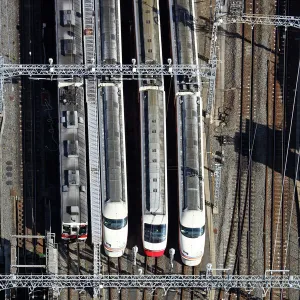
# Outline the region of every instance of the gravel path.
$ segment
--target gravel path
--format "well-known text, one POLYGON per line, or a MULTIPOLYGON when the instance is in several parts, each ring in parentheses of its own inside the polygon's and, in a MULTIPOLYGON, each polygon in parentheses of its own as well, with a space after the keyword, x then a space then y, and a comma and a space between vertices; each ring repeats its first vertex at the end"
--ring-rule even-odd
MULTIPOLYGON (((14 211, 15 199, 22 201, 22 180, 21 173, 22 167, 21 163, 22 153, 21 119, 20 94, 20 84, 15 84, 7 83, 4 85, 3 112, 0 117, 2 123, 0 137, 0 173, 2 177, 0 184, 1 218, 1 247, 4 247, 4 252, 6 260, 6 273, 10 272, 9 268, 10 258, 10 244, 11 234, 15 233, 15 220, 14 211)), ((4 62, 16 63, 19 62, 19 33, 16 28, 19 17, 19 1, 13 0, 12 1, 4 0, 0 2, 0 24, 1 30, 0 41, 1 45, 0 50, 0 56, 4 56, 4 62)))

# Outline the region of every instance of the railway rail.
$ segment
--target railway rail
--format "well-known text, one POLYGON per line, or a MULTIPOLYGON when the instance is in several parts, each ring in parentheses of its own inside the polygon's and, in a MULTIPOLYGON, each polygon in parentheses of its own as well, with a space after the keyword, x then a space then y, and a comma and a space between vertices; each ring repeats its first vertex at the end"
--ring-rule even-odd
MULTIPOLYGON (((252 174, 252 158, 255 133, 254 123, 255 115, 255 102, 254 95, 255 91, 254 80, 254 68, 257 64, 255 49, 255 34, 256 28, 243 24, 242 29, 244 38, 242 42, 242 71, 241 86, 243 87, 241 95, 240 139, 239 162, 238 170, 239 176, 237 195, 238 205, 238 239, 236 253, 236 259, 234 269, 238 274, 251 274, 251 259, 252 237, 251 222, 255 219, 251 217, 252 213, 252 205, 251 201, 253 196, 255 197, 255 189, 253 189, 252 174), (246 40, 250 41, 248 44, 246 40)), ((246 1, 245 10, 250 13, 255 12, 255 1, 246 1)))
MULTIPOLYGON (((43 147, 43 123, 41 117, 41 84, 30 80, 27 77, 22 82, 22 93, 23 101, 26 105, 23 110, 22 122, 23 134, 22 148, 24 152, 23 160, 24 162, 24 174, 23 178, 24 184, 24 195, 23 206, 18 206, 18 229, 19 233, 24 233, 28 235, 37 235, 43 226, 43 218, 39 218, 43 215, 44 204, 41 197, 40 188, 43 184, 43 163, 41 151, 41 147, 43 147)), ((25 33, 22 34, 21 43, 21 61, 27 63, 40 62, 42 56, 38 45, 40 41, 39 36, 40 31, 37 29, 40 21, 36 16, 39 12, 40 6, 32 1, 25 1, 21 6, 21 21, 24 26, 23 30, 27 32, 33 43, 29 44, 25 37, 25 33)), ((43 241, 41 240, 27 238, 23 250, 23 264, 40 264, 40 259, 39 254, 43 255, 43 241)), ((19 239, 19 247, 23 247, 23 241, 19 239)), ((29 270, 32 272, 33 268, 25 268, 25 272, 29 270)))
MULTIPOLYGON (((63 272, 69 275, 87 275, 91 274, 92 266, 93 263, 92 258, 92 252, 89 245, 83 242, 79 241, 63 243, 59 244, 60 256, 60 267, 63 272)), ((90 289, 86 290, 77 290, 72 287, 70 287, 61 291, 61 299, 75 299, 79 300, 84 299, 88 299, 92 298, 90 289)))
MULTIPOLYGON (((288 171, 287 160, 290 149, 288 148, 289 134, 289 128, 292 117, 291 115, 292 97, 287 97, 287 72, 288 42, 288 29, 284 30, 277 28, 274 32, 274 53, 269 64, 269 73, 273 74, 274 80, 271 85, 272 89, 269 97, 268 106, 268 112, 269 126, 271 129, 270 138, 273 144, 273 151, 271 164, 272 170, 268 175, 272 183, 272 188, 266 200, 266 208, 270 214, 265 223, 268 227, 270 234, 266 239, 266 250, 265 263, 266 267, 277 269, 286 269, 286 264, 289 260, 286 255, 288 232, 287 226, 288 222, 288 215, 290 215, 290 199, 293 199, 294 184, 292 179, 287 176, 288 171)), ((274 290, 269 294, 272 299, 287 298, 287 290, 274 290)), ((277 3, 277 12, 286 15, 288 12, 288 1, 279 1, 277 3)))
MULTIPOLYGON (((259 64, 262 51, 259 47, 262 36, 261 29, 244 24, 240 27, 243 38, 241 45, 242 49, 242 64, 240 122, 236 125, 239 133, 239 147, 237 157, 238 161, 237 168, 237 176, 233 180, 236 185, 233 213, 225 261, 225 268, 233 268, 234 274, 253 274, 256 262, 257 242, 256 230, 253 222, 257 217, 257 211, 255 203, 258 197, 255 186, 255 178, 257 170, 253 164, 253 158, 255 146, 256 130, 264 131, 256 111, 260 93, 257 80, 260 68, 259 64)), ((291 191, 293 185, 288 177, 284 178, 286 153, 290 149, 286 149, 288 137, 285 136, 287 120, 290 116, 287 111, 286 98, 286 81, 287 31, 274 28, 274 41, 269 41, 270 48, 268 64, 267 95, 267 127, 265 131, 268 141, 268 146, 264 155, 266 156, 265 178, 266 190, 264 208, 264 233, 263 237, 264 257, 264 270, 280 270, 284 269, 287 232, 287 214, 289 210, 288 199, 292 197, 291 191)), ((263 14, 262 8, 257 1, 245 1, 245 11, 249 14, 263 14)), ((286 1, 279 2, 277 13, 287 14, 286 1)), ((286 291, 277 292, 273 290, 270 294, 274 297, 286 297, 286 291)))

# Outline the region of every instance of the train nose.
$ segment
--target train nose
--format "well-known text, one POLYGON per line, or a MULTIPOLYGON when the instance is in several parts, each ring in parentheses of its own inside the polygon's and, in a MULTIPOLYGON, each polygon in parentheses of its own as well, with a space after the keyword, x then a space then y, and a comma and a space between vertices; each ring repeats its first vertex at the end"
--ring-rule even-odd
POLYGON ((164 251, 166 250, 149 250, 144 248, 145 255, 151 257, 160 257, 164 255, 164 251))

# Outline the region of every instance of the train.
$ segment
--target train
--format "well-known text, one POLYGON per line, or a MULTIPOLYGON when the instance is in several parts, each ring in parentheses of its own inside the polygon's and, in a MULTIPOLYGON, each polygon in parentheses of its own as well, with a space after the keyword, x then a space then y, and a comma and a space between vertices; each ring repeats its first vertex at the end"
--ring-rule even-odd
MULTIPOLYGON (((163 255, 167 244, 168 226, 167 162, 166 151, 166 109, 164 85, 164 81, 162 76, 157 76, 149 79, 144 78, 139 80, 140 122, 141 144, 141 168, 142 190, 142 239, 145 256, 158 257, 163 255)), ((157 0, 134 0, 136 40, 137 58, 138 64, 162 64, 162 57, 159 4, 157 0)))
POLYGON ((82 175, 86 166, 80 166, 79 160, 83 158, 79 157, 85 155, 84 149, 85 145, 84 138, 80 135, 84 132, 84 128, 79 128, 84 124, 79 124, 78 119, 78 111, 74 109, 72 102, 62 102, 65 100, 64 96, 66 89, 62 89, 60 92, 60 100, 59 110, 61 118, 60 119, 60 154, 61 186, 61 210, 62 228, 61 239, 68 241, 73 240, 86 241, 88 234, 88 228, 87 215, 81 212, 87 211, 86 185, 83 183, 87 180, 82 175))
MULTIPOLYGON (((205 243, 205 217, 204 176, 202 116, 201 82, 199 76, 192 77, 188 78, 183 76, 174 76, 175 84, 177 124, 178 170, 179 202, 179 248, 182 261, 185 265, 194 266, 200 264, 204 253, 205 243)), ((198 65, 198 59, 197 44, 194 25, 195 25, 195 13, 193 0, 169 0, 170 19, 172 40, 172 52, 174 64, 185 64, 198 65)))
MULTIPOLYGON (((58 81, 58 95, 59 103, 58 107, 59 119, 59 144, 60 166, 60 180, 61 212, 61 239, 65 241, 86 241, 88 237, 88 210, 86 186, 87 186, 86 169, 86 154, 85 121, 84 96, 82 87, 75 87, 73 82, 58 81)), ((76 53, 76 44, 74 39, 68 32, 74 30, 75 22, 75 13, 70 2, 66 0, 55 2, 57 12, 56 17, 57 55, 57 63, 70 64, 77 62, 81 59, 76 53)))
MULTIPOLYGON (((106 78, 102 78, 99 90, 99 120, 100 142, 101 193, 102 202, 103 244, 105 253, 110 257, 118 257, 122 256, 126 248, 128 232, 128 209, 127 188, 125 134, 123 88, 122 80, 116 81, 111 81, 106 78)), ((118 64, 122 64, 121 36, 120 17, 120 0, 102 0, 99 2, 100 16, 100 47, 99 51, 101 64, 109 63, 118 64)))

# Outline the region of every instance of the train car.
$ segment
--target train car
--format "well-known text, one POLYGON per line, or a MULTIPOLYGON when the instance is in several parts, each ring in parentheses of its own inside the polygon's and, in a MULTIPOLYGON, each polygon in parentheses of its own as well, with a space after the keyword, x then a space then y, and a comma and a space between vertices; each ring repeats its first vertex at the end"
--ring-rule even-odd
MULTIPOLYGON (((201 88, 201 82, 198 76, 187 78, 180 76, 175 76, 175 85, 177 120, 178 167, 179 197, 179 245, 181 257, 184 264, 190 266, 197 266, 201 261, 204 253, 205 239, 205 212, 203 156, 202 101, 200 94, 201 88)), ((194 0, 169 0, 171 21, 171 27, 173 59, 175 64, 187 64, 198 65, 198 56, 195 32, 194 27, 195 21, 194 0)))
MULTIPOLYGON (((128 230, 127 177, 126 172, 125 133, 124 120, 123 90, 122 79, 111 81, 106 78, 102 78, 99 91, 99 113, 100 145, 101 173, 102 209, 103 227, 103 245, 106 254, 111 257, 121 257, 126 249, 128 230)), ((100 0, 99 4, 100 14, 100 40, 101 48, 99 49, 101 64, 109 63, 122 64, 120 17, 120 0, 100 0)))
MULTIPOLYGON (((85 124, 84 120, 85 116, 84 99, 84 95, 82 86, 75 86, 72 81, 58 81, 58 95, 59 103, 58 107, 59 117, 59 143, 60 165, 60 183, 61 187, 60 191, 61 199, 61 236, 62 240, 69 241, 75 240, 86 241, 88 234, 88 211, 86 187, 87 186, 86 171, 86 147, 85 124)), ((58 64, 67 64, 82 63, 82 59, 80 55, 76 55, 76 49, 80 51, 80 42, 76 43, 74 35, 69 34, 75 31, 76 26, 78 29, 78 33, 82 31, 80 18, 76 14, 71 3, 67 0, 55 1, 56 11, 57 61, 58 64), (69 23, 65 22, 70 19, 69 23)))
MULTIPOLYGON (((167 244, 168 224, 168 212, 166 150, 166 116, 164 83, 162 75, 154 78, 139 80, 139 88, 141 136, 141 167, 142 189, 142 238, 144 251, 147 256, 158 257, 163 255, 167 244)), ((162 64, 162 54, 160 24, 159 1, 155 0, 134 0, 137 58, 138 64, 162 64)))

